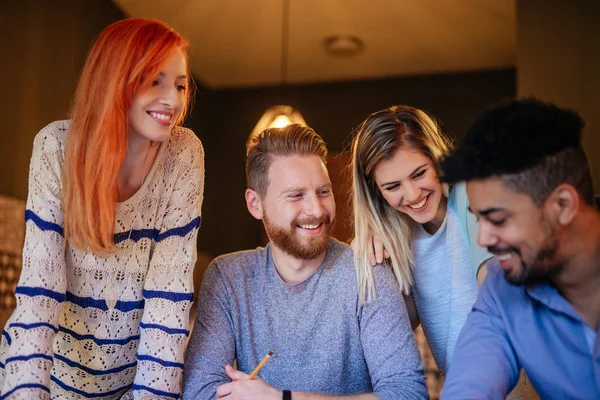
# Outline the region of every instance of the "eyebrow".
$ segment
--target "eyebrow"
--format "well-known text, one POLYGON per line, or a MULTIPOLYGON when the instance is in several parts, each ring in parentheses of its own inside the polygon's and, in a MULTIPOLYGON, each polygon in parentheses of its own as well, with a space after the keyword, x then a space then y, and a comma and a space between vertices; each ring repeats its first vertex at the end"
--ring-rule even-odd
MULTIPOLYGON (((177 79, 188 79, 188 76, 186 75, 181 75, 177 77, 175 78, 177 79)), ((159 76, 163 76, 164 77, 165 75, 162 71, 161 73, 160 71, 159 76)))
MULTIPOLYGON (((295 192, 302 192, 307 190, 306 188, 298 187, 294 187, 283 190, 280 195, 284 195, 295 192)), ((332 189, 332 185, 331 183, 327 183, 320 186, 316 188, 316 190, 320 190, 325 188, 330 189, 332 189)))
MULTIPOLYGON (((479 215, 480 214, 484 216, 487 216, 492 213, 497 212, 505 212, 506 210, 502 208, 494 207, 479 211, 479 215)), ((469 206, 469 210, 470 212, 471 210, 469 206)))
POLYGON ((289 188, 282 191, 281 191, 279 195, 282 196, 286 195, 290 193, 297 192, 301 192, 305 190, 304 188, 297 187, 295 188, 289 188))
MULTIPOLYGON (((424 164, 423 164, 414 169, 409 175, 409 177, 413 177, 418 171, 429 164, 426 163, 424 164)), ((383 187, 388 185, 397 183, 399 181, 394 181, 390 182, 383 183, 379 186, 383 187)))

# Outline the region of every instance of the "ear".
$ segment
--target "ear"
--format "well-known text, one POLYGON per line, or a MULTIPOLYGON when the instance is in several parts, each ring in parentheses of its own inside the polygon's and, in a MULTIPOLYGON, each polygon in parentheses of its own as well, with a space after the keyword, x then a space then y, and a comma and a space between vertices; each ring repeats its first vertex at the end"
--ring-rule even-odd
POLYGON ((568 184, 561 184, 555 189, 551 195, 551 207, 557 218, 557 222, 562 225, 565 226, 570 224, 576 216, 579 210, 580 202, 579 194, 575 188, 568 184))
POLYGON ((248 188, 245 192, 245 198, 247 207, 249 211, 255 218, 259 220, 263 218, 263 208, 262 201, 259 195, 253 190, 248 188))

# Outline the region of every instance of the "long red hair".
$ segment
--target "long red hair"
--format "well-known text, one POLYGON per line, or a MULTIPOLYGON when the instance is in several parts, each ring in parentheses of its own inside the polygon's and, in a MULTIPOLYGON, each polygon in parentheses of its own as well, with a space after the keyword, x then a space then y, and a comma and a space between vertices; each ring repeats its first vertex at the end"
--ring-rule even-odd
MULTIPOLYGON (((64 227, 65 237, 74 247, 102 256, 114 251, 115 203, 118 197, 117 176, 125 158, 128 143, 130 103, 135 95, 149 88, 158 75, 163 64, 177 49, 181 49, 187 57, 187 41, 162 22, 138 18, 119 20, 104 29, 89 52, 79 81, 71 108, 70 128, 67 134, 62 184, 62 197, 64 212, 64 227)), ((188 88, 182 110, 175 123, 180 125, 187 111, 191 92, 188 88)))

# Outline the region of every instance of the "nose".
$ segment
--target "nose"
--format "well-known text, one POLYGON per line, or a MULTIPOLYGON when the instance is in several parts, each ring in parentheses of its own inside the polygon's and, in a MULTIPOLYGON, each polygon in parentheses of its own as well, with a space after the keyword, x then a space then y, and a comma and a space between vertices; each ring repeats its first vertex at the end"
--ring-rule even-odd
POLYGON ((478 226, 478 233, 477 237, 478 245, 482 247, 487 247, 496 246, 499 241, 498 237, 494 234, 493 229, 490 223, 485 222, 480 219, 478 226))
POLYGON ((411 182, 407 182, 403 184, 404 188, 404 202, 407 203, 412 203, 419 199, 421 192, 418 187, 411 182))
POLYGON ((160 98, 160 102, 165 105, 173 109, 176 109, 180 107, 181 102, 180 98, 179 93, 176 87, 172 86, 170 87, 166 87, 162 90, 160 98))
POLYGON ((324 208, 321 202, 321 200, 317 194, 314 193, 306 197, 305 204, 305 211, 304 209, 305 214, 311 217, 317 218, 321 218, 324 212, 324 208))

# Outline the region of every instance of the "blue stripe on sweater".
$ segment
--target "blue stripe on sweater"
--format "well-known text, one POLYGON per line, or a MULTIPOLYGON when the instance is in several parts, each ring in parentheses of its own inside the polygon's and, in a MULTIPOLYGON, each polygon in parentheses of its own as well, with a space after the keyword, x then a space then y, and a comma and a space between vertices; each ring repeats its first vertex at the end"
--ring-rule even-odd
POLYGON ((143 238, 153 239, 157 243, 171 236, 177 236, 184 237, 193 230, 199 228, 201 221, 201 217, 196 217, 186 225, 181 227, 172 228, 162 233, 157 229, 133 229, 131 232, 127 231, 118 233, 114 235, 115 244, 117 244, 128 239, 136 242, 143 238))
POLYGON ((41 384, 31 383, 27 383, 29 384, 22 384, 14 387, 13 389, 1 396, 0 395, 0 400, 2 400, 6 399, 12 395, 15 392, 22 389, 35 388, 43 390, 49 393, 50 393, 50 389, 47 387, 41 384))
POLYGON ((89 393, 82 390, 77 389, 67 385, 54 376, 51 376, 51 380, 59 386, 64 390, 72 392, 84 397, 89 398, 95 398, 109 396, 117 394, 125 391, 130 389, 133 385, 127 385, 118 389, 107 392, 97 393, 89 393))
POLYGON ((134 384, 133 386, 133 390, 135 391, 139 391, 141 390, 149 392, 156 395, 169 398, 178 399, 180 394, 176 393, 171 393, 162 391, 145 386, 141 385, 134 384))
POLYGON ((184 237, 190 232, 195 229, 199 228, 201 220, 200 216, 196 218, 186 225, 182 227, 173 228, 168 230, 161 234, 156 237, 156 242, 159 242, 171 236, 179 236, 184 237))
POLYGON ((149 361, 157 363, 165 367, 170 367, 184 369, 184 364, 180 363, 169 361, 164 360, 147 355, 145 355, 137 354, 137 359, 141 361, 149 361))
POLYGON ((15 291, 15 294, 22 294, 26 295, 30 297, 41 296, 45 296, 53 299, 60 303, 64 302, 65 298, 65 294, 57 292, 47 289, 38 287, 34 287, 18 286, 15 291))
POLYGON ((140 335, 136 335, 120 339, 112 339, 98 338, 91 334, 85 335, 80 334, 66 328, 60 325, 58 330, 67 334, 80 341, 87 340, 92 340, 95 344, 100 345, 112 345, 114 344, 123 346, 127 344, 132 341, 140 339, 140 335))
POLYGON ((33 323, 29 324, 21 323, 11 323, 8 328, 13 328, 34 329, 38 327, 45 327, 49 328, 55 332, 56 333, 57 332, 57 328, 51 324, 47 323, 39 322, 41 323, 33 323))
POLYGON ((127 369, 135 367, 138 364, 135 362, 118 367, 106 370, 98 370, 90 368, 69 359, 61 355, 55 354, 54 356, 57 360, 61 361, 71 367, 79 369, 84 371, 91 375, 97 376, 111 374, 120 372, 127 369))
POLYGON ((17 361, 27 361, 33 359, 40 358, 45 359, 51 361, 53 360, 51 356, 45 354, 39 353, 29 354, 31 355, 22 356, 18 356, 10 357, 6 359, 6 364, 9 364, 10 362, 17 361))
POLYGON ((38 216, 31 210, 27 209, 25 212, 25 222, 31 220, 37 227, 43 231, 54 231, 58 233, 62 236, 64 236, 63 227, 55 223, 44 220, 38 216))
MULTIPOLYGON (((80 297, 72 293, 67 292, 66 296, 66 300, 70 302, 83 308, 88 308, 90 307, 97 308, 104 311, 108 311, 108 307, 105 300, 98 300, 91 297, 80 297)), ((127 312, 138 309, 140 310, 144 308, 144 300, 134 301, 125 301, 119 300, 116 302, 115 309, 123 312, 127 312)))
POLYGON ((184 329, 176 328, 171 328, 156 324, 148 324, 141 322, 140 323, 140 328, 147 329, 157 329, 165 332, 169 334, 182 334, 187 336, 189 335, 189 331, 184 329))
POLYGON ((11 345, 12 341, 7 331, 5 330, 3 330, 2 333, 2 335, 6 337, 7 342, 9 346, 11 345))
POLYGON ((178 293, 174 292, 158 291, 146 290, 144 289, 142 293, 145 299, 161 298, 169 300, 173 302, 188 301, 193 301, 193 293, 178 293))
MULTIPOLYGON (((161 234, 158 229, 136 229, 129 231, 118 233, 114 235, 115 244, 119 243, 130 238, 132 240, 136 242, 143 238, 154 239, 157 243, 171 236, 179 236, 184 237, 193 230, 200 227, 202 217, 198 216, 184 226, 170 229, 161 234)), ((58 233, 62 236, 64 236, 64 228, 55 223, 47 221, 39 217, 34 211, 27 209, 25 212, 25 222, 30 221, 30 220, 43 231, 53 231, 58 233)))

